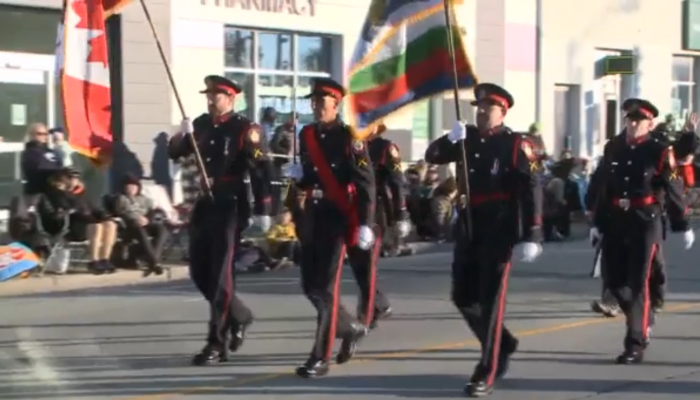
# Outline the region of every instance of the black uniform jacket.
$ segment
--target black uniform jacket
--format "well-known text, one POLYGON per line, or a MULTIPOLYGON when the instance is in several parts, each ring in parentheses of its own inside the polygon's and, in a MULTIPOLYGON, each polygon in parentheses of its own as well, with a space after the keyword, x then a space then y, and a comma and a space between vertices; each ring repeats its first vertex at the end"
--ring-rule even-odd
POLYGON ((517 242, 522 221, 523 241, 541 241, 542 190, 537 171, 539 162, 533 146, 523 135, 513 132, 507 126, 500 126, 489 133, 482 135, 475 126, 467 126, 467 138, 462 142, 452 143, 446 135, 431 143, 426 151, 425 160, 431 164, 444 164, 456 162, 456 171, 461 209, 468 203, 471 208, 475 236, 491 235, 499 237, 513 243, 517 242), (461 144, 466 148, 470 190, 468 202, 464 193, 464 168, 461 156, 461 144))
MULTIPOLYGON (((235 113, 231 113, 215 120, 208 114, 204 114, 193 121, 195 139, 197 143, 207 175, 211 180, 212 191, 216 202, 238 200, 239 215, 242 219, 251 205, 248 196, 248 188, 245 180, 249 175, 253 198, 255 215, 269 215, 271 206, 271 193, 273 172, 267 149, 267 144, 261 128, 243 116, 235 113)), ((194 151, 189 137, 184 137, 177 145, 171 141, 168 149, 171 159, 190 156, 194 151)))
POLYGON ((299 136, 300 160, 303 170, 303 178, 297 183, 298 187, 306 192, 306 203, 305 210, 313 213, 315 222, 321 218, 335 224, 343 221, 352 234, 359 226, 372 224, 374 217, 374 210, 376 197, 375 178, 366 142, 353 139, 350 126, 339 121, 328 126, 313 124, 304 126, 299 136))
POLYGON ((591 180, 591 188, 596 194, 597 199, 594 209, 594 224, 603 232, 614 229, 640 229, 637 225, 620 222, 649 221, 662 215, 664 198, 673 231, 684 231, 688 229, 683 181, 676 170, 674 150, 669 145, 654 138, 650 135, 629 142, 625 134, 615 136, 605 146, 603 156, 591 180), (666 196, 660 196, 659 191, 665 192, 666 196))
POLYGON ((398 146, 391 141, 381 137, 376 137, 368 142, 370 158, 374 167, 377 187, 377 201, 382 202, 387 216, 387 222, 391 225, 398 221, 408 219, 408 215, 406 204, 407 187, 404 175, 401 166, 401 159, 398 146))

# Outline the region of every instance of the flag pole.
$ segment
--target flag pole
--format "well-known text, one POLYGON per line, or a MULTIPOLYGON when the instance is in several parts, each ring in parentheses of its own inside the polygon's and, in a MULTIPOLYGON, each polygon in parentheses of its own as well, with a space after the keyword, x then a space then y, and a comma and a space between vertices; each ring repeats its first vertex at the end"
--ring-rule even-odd
MULTIPOLYGON (((452 62, 453 88, 453 93, 456 117, 458 121, 462 121, 462 112, 459 97, 459 73, 457 68, 455 47, 453 31, 453 21, 451 0, 443 0, 444 4, 445 21, 446 25, 448 50, 451 56, 452 62)), ((462 174, 464 178, 462 182, 465 200, 463 202, 465 219, 465 226, 468 239, 472 239, 472 218, 470 208, 470 192, 469 179, 466 150, 464 140, 459 142, 462 165, 462 174)))
MULTIPOLYGON (((175 98, 177 102, 180 113, 183 119, 187 118, 181 98, 177 89, 173 75, 161 43, 151 17, 150 13, 146 4, 145 0, 140 0, 143 11, 152 33, 154 39, 164 68, 175 98)), ((210 181, 205 169, 199 148, 193 134, 190 134, 189 137, 195 158, 196 164, 203 181, 203 188, 207 197, 213 200, 213 195, 210 181)))

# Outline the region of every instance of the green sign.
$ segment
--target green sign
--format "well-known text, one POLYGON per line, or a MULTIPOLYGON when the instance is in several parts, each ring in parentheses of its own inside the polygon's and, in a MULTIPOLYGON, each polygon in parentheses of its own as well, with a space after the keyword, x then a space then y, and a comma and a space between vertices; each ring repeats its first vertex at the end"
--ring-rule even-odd
POLYGON ((634 56, 609 56, 604 58, 604 75, 630 74, 634 74, 635 70, 635 60, 634 56))
POLYGON ((696 0, 686 0, 683 4, 683 13, 682 36, 683 50, 700 51, 700 1, 696 0))
POLYGON ((430 131, 430 100, 425 100, 415 103, 413 106, 412 136, 413 139, 428 139, 430 131))

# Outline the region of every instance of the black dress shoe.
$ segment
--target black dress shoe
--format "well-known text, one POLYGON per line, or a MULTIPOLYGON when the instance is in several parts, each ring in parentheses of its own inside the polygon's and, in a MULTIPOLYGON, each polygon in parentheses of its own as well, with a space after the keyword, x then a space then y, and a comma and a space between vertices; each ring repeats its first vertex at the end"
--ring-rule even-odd
POLYGON ((106 272, 103 267, 101 263, 98 261, 90 261, 87 265, 88 271, 89 271, 95 275, 101 275, 105 273, 106 272))
POLYGON ((644 355, 643 351, 639 350, 625 350, 622 354, 618 356, 615 360, 616 364, 626 365, 637 364, 641 364, 643 361, 644 355))
POLYGON ((324 376, 328 374, 329 370, 329 365, 328 361, 322 360, 309 359, 306 363, 296 368, 295 373, 297 376, 305 378, 312 378, 324 376))
POLYGON ((368 328, 360 324, 354 324, 351 332, 343 337, 340 350, 336 357, 336 364, 344 364, 351 360, 355 353, 359 342, 362 339, 368 334, 368 328))
POLYGON ((511 357, 517 350, 519 343, 518 339, 514 339, 510 344, 504 345, 499 353, 498 365, 496 372, 496 379, 502 378, 508 371, 511 357))
POLYGON ((372 321, 370 322, 369 329, 371 330, 376 329, 378 325, 378 321, 390 318, 393 313, 393 308, 389 307, 383 310, 375 310, 372 321))
POLYGON ((153 274, 157 275, 161 275, 165 272, 164 268, 160 265, 152 265, 154 266, 149 266, 145 271, 144 269, 143 276, 144 278, 149 276, 153 274))
POLYGON ((254 321, 252 319, 242 324, 241 324, 238 330, 232 332, 232 337, 229 346, 229 350, 232 352, 236 352, 242 347, 245 340, 247 331, 254 321))
POLYGON ((611 305, 599 300, 591 302, 591 309, 595 312, 604 316, 608 318, 613 318, 617 316, 620 311, 619 306, 615 305, 611 305))
POLYGON ((465 388, 465 394, 470 397, 475 398, 484 397, 489 395, 493 392, 494 386, 487 384, 485 380, 479 380, 477 381, 473 381, 468 384, 465 388))
POLYGON ((116 268, 109 260, 105 259, 101 260, 98 261, 98 262, 103 270, 107 273, 114 273, 116 272, 116 268))
POLYGON ((213 365, 224 362, 228 361, 228 355, 225 349, 225 346, 217 346, 208 344, 203 348, 201 352, 197 354, 193 357, 192 364, 196 366, 206 366, 213 365))

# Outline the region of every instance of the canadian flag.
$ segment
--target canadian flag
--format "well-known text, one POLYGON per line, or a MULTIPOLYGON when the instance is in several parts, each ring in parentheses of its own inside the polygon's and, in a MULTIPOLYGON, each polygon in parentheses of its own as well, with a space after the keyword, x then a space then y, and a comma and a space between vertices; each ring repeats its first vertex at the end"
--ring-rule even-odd
POLYGON ((68 136, 68 142, 76 151, 103 165, 110 161, 113 141, 111 126, 111 95, 107 40, 106 37, 104 0, 64 0, 64 21, 59 27, 56 49, 57 68, 61 79, 61 94, 63 105, 65 126, 68 136))

